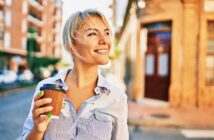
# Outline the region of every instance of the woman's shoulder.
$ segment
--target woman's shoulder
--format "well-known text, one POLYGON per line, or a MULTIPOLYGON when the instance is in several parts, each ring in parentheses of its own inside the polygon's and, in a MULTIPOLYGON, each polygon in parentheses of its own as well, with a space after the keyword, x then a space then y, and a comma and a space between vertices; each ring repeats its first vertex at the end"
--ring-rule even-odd
POLYGON ((118 99, 128 100, 127 99, 127 95, 125 91, 125 90, 122 89, 119 85, 120 84, 114 84, 110 82, 108 82, 108 86, 110 91, 110 96, 112 96, 118 99))

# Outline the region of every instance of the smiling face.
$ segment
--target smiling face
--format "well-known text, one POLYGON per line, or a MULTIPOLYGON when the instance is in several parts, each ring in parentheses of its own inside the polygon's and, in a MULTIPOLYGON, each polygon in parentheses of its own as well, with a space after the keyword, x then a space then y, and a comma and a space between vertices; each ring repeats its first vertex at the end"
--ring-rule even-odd
MULTIPOLYGON (((88 17, 87 17, 84 23, 82 23, 75 33, 75 37, 74 46, 73 46, 79 55, 83 57, 89 62, 93 62, 93 64, 101 65, 106 64, 107 64, 109 58, 109 54, 111 46, 110 31, 110 30, 106 24, 104 23, 103 19, 97 16, 90 16, 88 17)), ((81 59, 77 59, 74 54, 74 59, 75 61, 79 61, 81 59)))

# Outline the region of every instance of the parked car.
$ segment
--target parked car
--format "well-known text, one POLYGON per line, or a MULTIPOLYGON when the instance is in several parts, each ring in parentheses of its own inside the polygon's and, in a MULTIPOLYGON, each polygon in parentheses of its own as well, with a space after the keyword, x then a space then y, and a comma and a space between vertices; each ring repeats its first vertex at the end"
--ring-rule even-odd
POLYGON ((17 81, 32 81, 34 77, 33 73, 28 69, 24 70, 24 71, 19 73, 17 77, 17 81))
POLYGON ((14 83, 16 81, 17 77, 17 76, 16 72, 9 70, 0 70, 0 84, 7 84, 14 83))

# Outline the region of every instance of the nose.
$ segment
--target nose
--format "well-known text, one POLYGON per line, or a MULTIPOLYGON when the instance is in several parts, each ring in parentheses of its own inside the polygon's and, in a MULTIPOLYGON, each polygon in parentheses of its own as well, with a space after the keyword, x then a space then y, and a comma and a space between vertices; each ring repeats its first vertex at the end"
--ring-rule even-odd
POLYGON ((99 42, 99 44, 106 45, 109 41, 109 37, 104 35, 100 35, 99 42))

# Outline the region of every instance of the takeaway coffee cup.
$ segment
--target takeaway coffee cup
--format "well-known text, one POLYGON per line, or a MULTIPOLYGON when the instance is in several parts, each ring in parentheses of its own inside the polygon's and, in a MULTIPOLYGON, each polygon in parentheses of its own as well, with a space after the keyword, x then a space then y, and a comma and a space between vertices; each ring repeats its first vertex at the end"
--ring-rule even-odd
POLYGON ((62 106, 63 99, 65 94, 65 91, 61 85, 53 84, 45 84, 39 89, 42 90, 44 92, 44 96, 43 94, 42 98, 51 98, 52 100, 53 101, 49 104, 44 105, 47 106, 52 106, 53 108, 53 110, 49 112, 45 113, 45 115, 51 114, 53 115, 52 118, 59 118, 59 116, 62 106))

